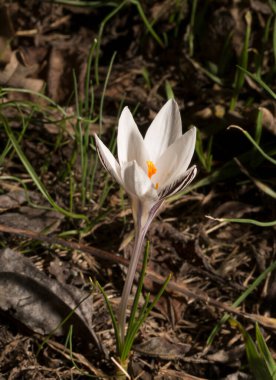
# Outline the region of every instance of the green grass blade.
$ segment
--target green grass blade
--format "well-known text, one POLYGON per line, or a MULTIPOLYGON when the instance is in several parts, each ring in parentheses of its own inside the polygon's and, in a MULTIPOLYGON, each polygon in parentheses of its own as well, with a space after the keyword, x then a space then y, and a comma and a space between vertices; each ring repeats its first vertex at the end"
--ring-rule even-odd
POLYGON ((264 89, 271 95, 273 99, 276 99, 276 94, 261 78, 257 75, 253 73, 250 73, 249 71, 242 67, 238 65, 237 64, 238 69, 244 72, 245 73, 258 83, 264 89))
MULTIPOLYGON (((248 10, 245 15, 246 24, 246 28, 244 44, 241 56, 240 66, 244 69, 247 69, 248 61, 248 54, 251 31, 252 16, 250 12, 248 10)), ((240 92, 243 86, 245 77, 244 72, 244 71, 237 70, 236 73, 234 84, 234 93, 230 103, 230 109, 232 112, 235 108, 238 98, 240 92)))
POLYGON ((150 313, 157 303, 164 292, 166 288, 166 287, 170 280, 172 275, 170 274, 165 281, 159 291, 150 305, 146 308, 145 312, 141 313, 140 317, 139 318, 136 323, 136 330, 138 331, 141 326, 144 322, 150 313))
POLYGON ((8 141, 2 152, 0 156, 0 167, 2 166, 6 156, 7 156, 10 151, 12 147, 12 145, 10 141, 8 141))
POLYGON ((274 14, 276 14, 276 1, 274 0, 268 0, 268 2, 274 14))
POLYGON ((53 100, 42 93, 39 93, 31 90, 18 88, 14 88, 10 87, 11 88, 3 88, 1 89, 7 93, 11 93, 14 92, 31 94, 32 95, 37 96, 48 102, 50 104, 56 108, 66 117, 68 116, 64 109, 60 106, 54 101, 53 100))
POLYGON ((34 183, 42 194, 55 210, 68 217, 71 218, 88 220, 87 216, 80 214, 76 214, 66 210, 59 206, 52 198, 40 180, 29 161, 23 152, 20 146, 7 121, 2 114, 0 115, 0 119, 4 125, 6 133, 10 140, 14 148, 22 163, 32 179, 34 183))
POLYGON ((58 4, 73 6, 80 7, 91 8, 110 7, 115 7, 119 4, 117 2, 113 1, 95 1, 75 0, 47 0, 47 2, 50 2, 58 4))
POLYGON ((259 145, 261 140, 262 130, 263 112, 262 108, 259 108, 258 111, 258 113, 256 121, 255 137, 254 141, 259 145))
POLYGON ((203 141, 202 137, 201 132, 197 131, 196 141, 196 145, 195 150, 200 162, 208 174, 211 170, 212 164, 213 159, 212 154, 213 136, 209 136, 208 143, 206 152, 204 152, 203 147, 203 141))
MULTIPOLYGON (((253 282, 236 300, 232 305, 232 307, 238 307, 255 289, 264 281, 268 274, 275 270, 276 268, 276 261, 274 261, 271 265, 256 278, 253 282)), ((230 315, 226 312, 218 323, 213 329, 207 340, 208 345, 212 344, 213 340, 215 336, 218 332, 223 324, 229 319, 230 315)))
POLYGON ((276 192, 270 187, 266 184, 259 180, 254 178, 252 178, 253 181, 258 188, 266 194, 271 197, 275 199, 276 199, 276 192))
POLYGON ((151 81, 149 72, 147 68, 145 66, 143 69, 142 67, 141 73, 144 79, 146 87, 149 89, 151 88, 151 81))
POLYGON ((255 380, 273 380, 270 373, 267 363, 265 359, 258 350, 258 349, 253 340, 249 334, 239 322, 232 318, 230 318, 230 322, 231 326, 239 329, 242 334, 245 343, 246 353, 250 369, 252 373, 255 380))
MULTIPOLYGON (((99 119, 99 135, 101 135, 102 131, 103 119, 103 115, 104 101, 106 90, 108 84, 112 69, 114 61, 116 56, 116 51, 112 56, 108 69, 104 84, 100 102, 99 119)), ((99 161, 97 152, 96 154, 95 152, 95 156, 93 168, 90 174, 90 194, 93 194, 95 179, 96 173, 98 166, 99 161)), ((109 178, 106 177, 106 179, 103 192, 102 192, 99 203, 102 205, 112 186, 108 185, 109 178)), ((92 139, 92 144, 89 144, 94 150, 96 153, 96 150, 92 139)))
POLYGON ((263 157, 275 165, 276 165, 276 160, 271 157, 264 152, 263 150, 256 142, 247 131, 240 127, 235 125, 232 125, 228 127, 228 129, 233 128, 235 128, 241 130, 242 132, 247 138, 254 146, 262 155, 263 157))
POLYGON ((189 54, 192 58, 194 51, 194 39, 195 35, 194 34, 195 20, 197 5, 198 0, 193 0, 192 3, 191 17, 190 21, 188 38, 189 54))
POLYGON ((94 99, 93 88, 92 89, 91 97, 93 98, 91 100, 92 106, 90 110, 89 109, 90 90, 89 92, 91 81, 91 69, 93 57, 97 43, 95 39, 90 48, 88 57, 87 61, 87 65, 85 77, 85 97, 84 102, 85 114, 90 118, 92 117, 93 103, 94 99))
POLYGON ((116 56, 116 52, 114 52, 110 61, 110 62, 106 76, 101 97, 100 103, 99 120, 99 124, 100 128, 99 132, 99 136, 101 136, 102 132, 103 115, 103 111, 105 95, 107 87, 111 73, 114 61, 116 56))
POLYGON ((275 376, 276 372, 276 364, 269 350, 262 334, 259 327, 258 323, 256 323, 256 337, 257 343, 259 350, 260 353, 266 362, 271 375, 274 376, 275 376))
POLYGON ((134 4, 136 7, 141 18, 149 32, 152 36, 162 48, 164 48, 164 44, 163 42, 157 34, 148 20, 140 3, 138 0, 130 0, 132 4, 134 4))
POLYGON ((54 334, 57 331, 69 321, 71 317, 75 314, 76 311, 83 302, 91 296, 91 293, 90 293, 87 295, 71 310, 70 311, 60 323, 44 338, 42 342, 39 346, 37 351, 36 354, 37 355, 39 354, 43 347, 54 334))
POLYGON ((248 224, 252 224, 261 227, 272 227, 276 225, 276 220, 267 222, 262 222, 257 220, 244 218, 214 218, 210 216, 206 216, 209 218, 220 222, 235 223, 248 224))
POLYGON ((117 4, 116 8, 109 13, 104 19, 101 23, 99 30, 96 47, 95 66, 95 77, 96 83, 98 86, 99 82, 99 65, 100 49, 101 41, 103 33, 106 23, 118 13, 129 1, 130 0, 125 0, 118 4, 117 4))
MULTIPOLYGON (((82 129, 81 115, 80 104, 78 92, 78 85, 75 70, 73 70, 73 79, 75 98, 75 103, 77 118, 75 129, 75 136, 77 144, 76 145, 77 150, 79 150, 80 157, 81 173, 82 173, 81 180, 81 202, 83 208, 85 204, 86 188, 86 166, 87 156, 84 148, 83 127, 82 129)), ((70 194, 72 199, 73 199, 72 195, 70 194)))
POLYGON ((165 82, 165 90, 167 99, 173 99, 175 98, 174 95, 173 89, 169 81, 167 79, 165 82))
POLYGON ((147 294, 145 302, 138 318, 132 325, 132 329, 128 333, 127 339, 125 342, 125 346, 122 352, 121 360, 122 358, 122 360, 127 358, 133 344, 135 338, 141 326, 144 322, 153 308, 154 308, 157 303, 165 290, 166 287, 171 278, 171 274, 170 274, 165 281, 158 293, 155 297, 152 303, 148 306, 149 298, 149 294, 147 294))
POLYGON ((88 378, 95 379, 96 377, 84 371, 78 366, 73 354, 73 325, 70 325, 69 329, 64 346, 68 348, 70 356, 70 359, 73 365, 80 373, 80 374, 86 378, 88 378))
POLYGON ((117 351, 118 354, 122 351, 121 342, 120 336, 118 323, 111 304, 103 288, 96 280, 96 285, 100 291, 104 298, 106 305, 108 309, 109 314, 111 318, 115 336, 117 351))
MULTIPOLYGON (((139 324, 139 317, 133 324, 132 329, 128 330, 128 334, 126 336, 123 349, 120 358, 124 362, 128 357, 134 342, 136 336, 139 330, 140 325, 139 324)), ((140 312, 140 316, 145 314, 144 313, 146 312, 149 302, 150 298, 150 294, 148 292, 145 297, 145 301, 143 306, 140 312)))
POLYGON ((261 358, 253 341, 250 335, 244 330, 243 334, 245 342, 247 358, 248 358, 249 366, 253 375, 255 379, 256 380, 273 380, 267 366, 266 361, 261 358))

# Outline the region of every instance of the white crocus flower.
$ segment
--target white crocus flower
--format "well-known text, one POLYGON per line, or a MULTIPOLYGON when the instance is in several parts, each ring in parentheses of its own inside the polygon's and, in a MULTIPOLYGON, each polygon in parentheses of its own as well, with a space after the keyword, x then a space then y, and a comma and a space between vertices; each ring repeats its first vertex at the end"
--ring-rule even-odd
POLYGON ((155 207, 167 197, 180 191, 190 183, 196 174, 196 167, 194 166, 187 170, 195 149, 196 131, 195 126, 183 135, 180 115, 177 103, 173 100, 169 100, 162 108, 153 121, 148 130, 144 139, 139 131, 131 113, 127 107, 125 107, 119 120, 118 134, 117 139, 118 162, 109 150, 96 135, 96 146, 103 166, 107 169, 117 182, 122 185, 130 197, 132 205, 135 222, 144 226, 147 222, 150 215, 156 212, 155 207))
POLYGON ((119 323, 121 329, 122 341, 124 340, 125 316, 128 297, 130 293, 145 234, 151 222, 165 198, 182 190, 193 180, 197 171, 195 165, 188 169, 195 149, 196 133, 196 127, 192 128, 183 135, 180 113, 177 103, 173 100, 169 100, 158 113, 148 129, 144 138, 139 131, 131 113, 126 106, 122 112, 119 121, 117 141, 118 161, 99 138, 95 136, 97 150, 102 164, 118 183, 123 186, 130 198, 136 229, 135 247, 131 259, 120 306, 119 317, 119 323))

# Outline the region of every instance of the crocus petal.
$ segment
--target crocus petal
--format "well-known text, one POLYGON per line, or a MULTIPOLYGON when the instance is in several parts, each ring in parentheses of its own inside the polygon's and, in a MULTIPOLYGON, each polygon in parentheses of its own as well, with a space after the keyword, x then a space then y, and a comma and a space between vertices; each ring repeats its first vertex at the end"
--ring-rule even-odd
POLYGON ((133 161, 128 163, 121 168, 121 174, 123 182, 123 185, 127 193, 142 200, 147 198, 153 201, 157 199, 158 195, 156 190, 147 175, 142 168, 138 165, 136 161, 133 161))
POLYGON ((183 135, 170 146, 156 162, 157 172, 153 178, 154 182, 159 184, 159 186, 163 187, 168 185, 176 180, 180 176, 185 173, 191 161, 194 152, 196 139, 196 128, 194 127, 183 135))
POLYGON ((176 179, 168 185, 159 189, 159 199, 161 200, 176 193, 181 191, 190 184, 190 183, 194 178, 196 176, 197 170, 196 166, 192 166, 191 168, 182 175, 176 179))
POLYGON ((150 159, 154 162, 156 162, 157 158, 162 155, 169 146, 182 135, 182 130, 181 119, 179 109, 177 104, 174 100, 170 99, 161 109, 156 116, 148 129, 144 139, 147 150, 150 155, 150 159))
POLYGON ((127 164, 122 169, 122 176, 126 192, 128 193, 130 197, 134 220, 136 225, 139 225, 139 228, 143 228, 147 224, 150 215, 150 211, 153 207, 158 201, 158 194, 152 183, 142 168, 138 165, 136 161, 134 161, 127 164))
POLYGON ((122 184, 122 181, 120 173, 120 167, 117 161, 113 155, 110 151, 105 145, 98 137, 95 133, 95 138, 96 148, 100 159, 102 163, 105 168, 113 177, 119 184, 122 184))
POLYGON ((138 128, 128 107, 125 107, 120 117, 119 121, 117 141, 117 145, 118 157, 120 165, 122 166, 126 163, 136 160, 140 167, 142 167, 146 172, 147 168, 146 161, 149 159, 144 142, 142 135, 140 133, 138 128))

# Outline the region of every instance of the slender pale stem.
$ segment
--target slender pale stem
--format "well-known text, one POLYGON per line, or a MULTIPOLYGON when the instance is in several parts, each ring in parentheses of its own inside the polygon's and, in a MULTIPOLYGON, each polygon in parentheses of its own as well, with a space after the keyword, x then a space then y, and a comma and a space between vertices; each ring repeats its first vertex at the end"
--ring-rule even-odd
POLYGON ((148 212, 147 217, 146 223, 143 218, 145 211, 143 203, 138 200, 132 200, 133 214, 135 222, 135 239, 133 252, 130 261, 125 282, 119 307, 118 318, 118 326, 120 337, 119 347, 118 348, 120 352, 124 345, 125 336, 125 332, 127 305, 129 297, 132 287, 138 263, 141 253, 146 233, 151 223, 159 208, 162 204, 163 200, 161 199, 154 204, 148 212), (138 202, 134 206, 134 202, 138 202))
POLYGON ((126 316, 127 306, 128 301, 131 290, 133 283, 138 263, 141 253, 146 232, 147 232, 148 226, 142 227, 138 225, 135 230, 135 239, 133 252, 130 261, 126 278, 123 290, 120 304, 119 308, 118 325, 120 330, 121 340, 121 346, 123 346, 125 335, 126 316))

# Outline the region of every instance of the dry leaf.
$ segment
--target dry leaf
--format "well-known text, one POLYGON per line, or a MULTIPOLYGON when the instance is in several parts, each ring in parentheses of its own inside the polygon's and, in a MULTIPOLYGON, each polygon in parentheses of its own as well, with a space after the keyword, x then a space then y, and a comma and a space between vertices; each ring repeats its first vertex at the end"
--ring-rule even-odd
POLYGON ((93 303, 90 294, 69 285, 60 283, 55 280, 49 278, 42 272, 37 269, 30 260, 19 253, 8 248, 0 251, 0 309, 8 313, 32 330, 43 335, 52 333, 57 336, 67 334, 69 325, 73 324, 75 333, 85 336, 87 343, 94 341, 99 345, 95 334, 92 327, 92 319, 93 303), (67 322, 63 324, 64 320, 73 311, 74 312, 67 322))

